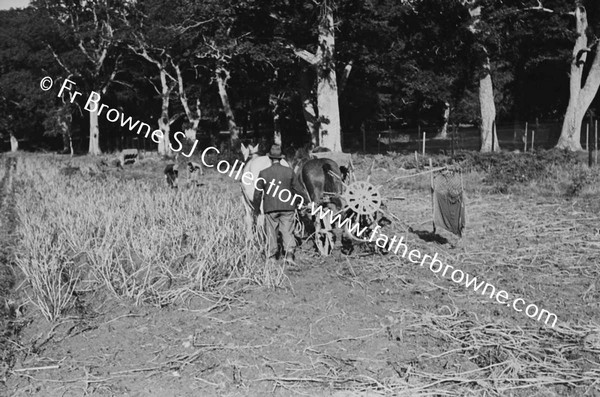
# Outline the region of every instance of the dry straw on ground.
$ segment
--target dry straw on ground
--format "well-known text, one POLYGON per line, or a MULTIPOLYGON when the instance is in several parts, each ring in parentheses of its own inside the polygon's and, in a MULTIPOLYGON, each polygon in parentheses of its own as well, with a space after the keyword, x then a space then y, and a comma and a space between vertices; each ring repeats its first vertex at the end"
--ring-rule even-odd
POLYGON ((194 294, 220 287, 229 282, 247 280, 269 285, 280 283, 281 275, 274 277, 263 269, 259 247, 245 241, 236 193, 212 185, 204 189, 172 191, 159 182, 97 177, 93 172, 75 172, 70 176, 63 175, 60 163, 48 158, 25 157, 20 160, 16 175, 20 182, 18 209, 20 244, 16 261, 31 284, 31 300, 48 319, 55 320, 72 305, 74 293, 104 288, 115 296, 132 299, 137 304, 144 302, 166 305, 194 294))

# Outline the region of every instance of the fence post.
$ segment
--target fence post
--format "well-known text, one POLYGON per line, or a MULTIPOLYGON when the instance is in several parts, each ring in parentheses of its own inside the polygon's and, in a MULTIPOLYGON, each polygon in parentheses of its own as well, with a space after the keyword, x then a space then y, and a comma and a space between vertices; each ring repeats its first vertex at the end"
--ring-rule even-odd
POLYGON ((491 151, 494 152, 495 147, 496 129, 496 122, 494 119, 492 126, 492 147, 491 151))
POLYGON ((593 152, 590 147, 589 137, 590 123, 586 124, 586 144, 588 152, 588 166, 591 167, 592 167, 593 163, 593 152))
POLYGON ((586 124, 586 148, 589 152, 589 124, 590 123, 586 124))
MULTIPOLYGON (((539 122, 539 117, 536 117, 536 126, 535 130, 539 132, 540 131, 539 122)), ((533 151, 534 147, 533 149, 533 139, 534 135, 532 135, 532 143, 531 150, 533 151)), ((532 132, 535 134, 535 131, 532 132)))
POLYGON ((534 145, 535 135, 535 130, 532 130, 532 139, 530 149, 533 153, 534 149, 534 145))
POLYGON ((594 151, 595 155, 594 158, 594 162, 597 166, 598 164, 598 120, 596 120, 596 122, 594 124, 594 133, 595 137, 594 142, 594 151))
POLYGON ((454 159, 455 153, 455 138, 457 131, 457 124, 455 123, 451 138, 451 149, 452 159, 454 159))
POLYGON ((363 153, 366 153, 366 129, 365 125, 366 121, 361 124, 362 140, 363 153))
POLYGON ((425 156, 426 144, 426 133, 424 130, 423 134, 422 147, 422 155, 425 156))
POLYGON ((524 143, 524 152, 527 152, 527 148, 528 132, 528 123, 527 121, 525 126, 524 143))

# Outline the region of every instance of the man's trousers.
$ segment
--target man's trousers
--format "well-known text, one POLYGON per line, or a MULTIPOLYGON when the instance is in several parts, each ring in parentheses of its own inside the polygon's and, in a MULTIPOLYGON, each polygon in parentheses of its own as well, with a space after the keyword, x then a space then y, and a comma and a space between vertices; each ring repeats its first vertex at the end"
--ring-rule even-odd
POLYGON ((278 250, 278 232, 280 232, 282 236, 283 248, 287 257, 291 256, 293 257, 296 245, 296 241, 293 234, 294 228, 294 211, 282 211, 280 212, 273 212, 265 214, 265 227, 267 242, 267 258, 270 258, 276 255, 278 250))

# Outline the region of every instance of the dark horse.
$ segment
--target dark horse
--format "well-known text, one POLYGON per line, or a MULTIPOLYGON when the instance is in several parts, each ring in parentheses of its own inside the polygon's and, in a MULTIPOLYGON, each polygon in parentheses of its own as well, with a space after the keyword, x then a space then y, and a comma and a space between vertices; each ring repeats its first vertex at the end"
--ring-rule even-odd
MULTIPOLYGON (((295 154, 293 159, 291 165, 299 179, 300 185, 305 188, 305 193, 310 199, 314 203, 330 210, 335 213, 343 208, 344 204, 341 197, 342 193, 342 181, 345 176, 344 172, 345 167, 340 167, 335 161, 325 158, 311 159, 308 151, 304 149, 299 149, 295 154)), ((319 233, 321 229, 330 230, 336 240, 328 242, 331 246, 327 248, 323 247, 323 241, 319 241, 319 234, 315 239, 319 250, 326 252, 342 241, 342 230, 329 223, 329 215, 323 219, 323 225, 319 219, 314 219, 315 233, 319 233)))
POLYGON ((298 149, 295 154, 291 162, 291 166, 299 179, 301 185, 306 189, 305 193, 309 196, 310 200, 317 204, 321 204, 325 201, 329 201, 338 208, 341 208, 343 204, 340 198, 342 191, 342 181, 345 175, 344 171, 345 167, 340 168, 336 162, 328 158, 311 159, 310 154, 306 149, 298 149), (330 201, 328 196, 332 196, 330 201))
MULTIPOLYGON (((309 151, 305 149, 298 149, 293 155, 291 165, 293 169, 310 200, 323 207, 327 208, 335 214, 346 206, 342 198, 342 182, 346 182, 349 172, 346 167, 340 166, 333 160, 326 158, 312 159, 309 151)), ((327 255, 329 250, 325 245, 325 239, 320 237, 332 235, 336 238, 329 241, 332 248, 342 242, 342 252, 349 253, 353 251, 353 240, 364 242, 363 231, 358 237, 354 236, 347 230, 343 230, 336 225, 331 225, 327 216, 321 221, 315 217, 308 222, 314 226, 316 234, 321 231, 321 235, 315 236, 315 242, 321 253, 327 255), (342 237, 346 237, 343 242, 342 237)), ((389 225, 391 221, 381 213, 373 214, 374 219, 356 214, 348 209, 339 218, 341 222, 349 217, 353 223, 358 223, 360 228, 367 231, 367 235, 371 234, 374 226, 378 225, 382 227, 389 225)), ((317 149, 312 152, 326 151, 317 149)), ((306 216, 302 217, 306 220, 306 216)))

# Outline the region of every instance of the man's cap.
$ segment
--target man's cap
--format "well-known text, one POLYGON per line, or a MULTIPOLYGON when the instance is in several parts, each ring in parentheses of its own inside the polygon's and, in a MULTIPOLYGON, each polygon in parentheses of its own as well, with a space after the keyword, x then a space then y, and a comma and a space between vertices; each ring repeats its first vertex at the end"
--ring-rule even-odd
POLYGON ((274 159, 282 159, 283 157, 281 149, 281 147, 282 146, 274 144, 276 145, 272 145, 270 151, 268 155, 269 158, 274 159))

